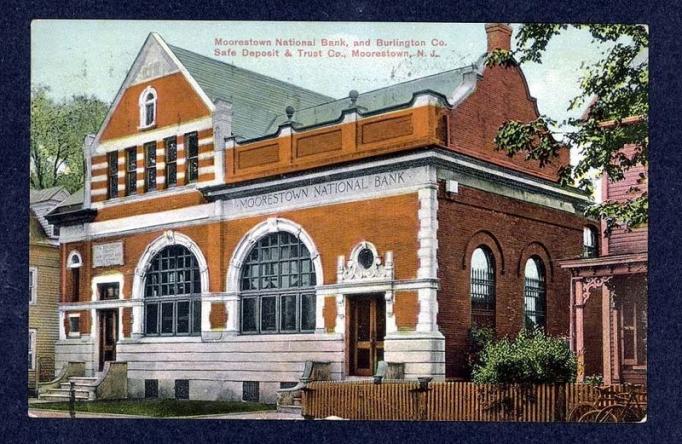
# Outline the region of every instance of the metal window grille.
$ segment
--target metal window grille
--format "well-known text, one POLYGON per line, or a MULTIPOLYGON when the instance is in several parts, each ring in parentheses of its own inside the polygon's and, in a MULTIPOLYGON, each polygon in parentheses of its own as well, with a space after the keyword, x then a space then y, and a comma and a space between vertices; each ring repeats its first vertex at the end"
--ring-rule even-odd
POLYGON ((259 240, 247 256, 241 271, 241 290, 243 291, 241 307, 241 329, 243 333, 309 332, 315 329, 315 295, 308 290, 314 288, 316 277, 309 251, 297 237, 287 232, 270 233, 259 240))
POLYGON ((109 199, 114 198, 118 196, 118 151, 114 151, 107 154, 108 166, 108 177, 107 198, 109 199))
POLYGON ((195 132, 184 135, 186 155, 186 179, 187 183, 196 182, 198 179, 198 171, 199 167, 198 156, 198 134, 195 132))
POLYGON ((525 277, 524 300, 525 324, 527 328, 530 328, 536 326, 544 328, 545 324, 545 285, 544 280, 525 277))
POLYGON ((156 189, 156 142, 149 142, 144 145, 145 159, 145 191, 151 191, 156 189))
POLYGON ((158 380, 156 379, 146 379, 144 380, 145 386, 145 397, 146 399, 153 398, 158 398, 158 380))
POLYGON ((494 272, 490 266, 488 269, 476 269, 472 268, 470 282, 470 291, 472 307, 472 319, 475 324, 481 326, 485 326, 494 328, 495 324, 495 279, 494 272))
POLYGON ((243 393, 242 400, 244 401, 259 402, 259 382, 255 381, 243 381, 243 393))
POLYGON ((137 189, 137 151, 136 147, 126 149, 126 195, 131 195, 136 193, 137 189))
POLYGON ((181 380, 175 380, 175 398, 180 400, 185 399, 189 399, 189 380, 183 379, 181 380))
POLYGON ((172 137, 165 140, 165 163, 166 161, 165 173, 166 187, 171 187, 176 185, 177 181, 177 141, 176 137, 172 137))
POLYGON ((152 260, 145 276, 145 331, 147 335, 199 335, 201 331, 201 279, 200 272, 196 258, 187 248, 181 245, 171 245, 160 251, 152 260))

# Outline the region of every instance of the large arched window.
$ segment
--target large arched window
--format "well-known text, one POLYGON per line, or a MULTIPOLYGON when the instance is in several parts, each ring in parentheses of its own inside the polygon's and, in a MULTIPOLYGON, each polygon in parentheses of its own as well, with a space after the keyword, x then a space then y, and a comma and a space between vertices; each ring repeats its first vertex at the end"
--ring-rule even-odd
POLYGON ((534 256, 528 259, 525 266, 524 307, 525 328, 532 328, 536 326, 544 328, 546 321, 546 286, 545 269, 542 262, 539 258, 534 256))
POLYGON ((140 127, 144 128, 152 126, 156 123, 157 99, 156 91, 153 88, 149 87, 142 92, 139 99, 140 113, 140 127))
POLYGON ((145 297, 145 331, 147 335, 198 335, 201 331, 201 283, 199 266, 196 257, 184 246, 175 244, 165 247, 153 257, 145 277, 144 293, 145 297))
POLYGON ((310 332, 315 330, 315 293, 313 288, 316 281, 315 272, 309 250, 298 238, 287 232, 275 232, 262 237, 253 247, 242 266, 240 287, 241 291, 241 332, 246 333, 271 333, 310 332))
POLYGON ((493 256, 489 250, 485 247, 479 247, 474 250, 471 259, 470 290, 472 314, 472 324, 494 328, 495 326, 495 268, 493 256))

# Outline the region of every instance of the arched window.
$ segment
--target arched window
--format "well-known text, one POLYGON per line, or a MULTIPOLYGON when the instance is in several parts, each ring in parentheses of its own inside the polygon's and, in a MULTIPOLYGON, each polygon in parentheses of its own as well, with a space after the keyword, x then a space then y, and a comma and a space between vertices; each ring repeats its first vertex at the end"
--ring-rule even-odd
POLYGON ((314 287, 316 280, 315 272, 309 250, 298 238, 287 232, 275 232, 262 237, 251 249, 242 267, 240 287, 241 291, 241 332, 246 333, 267 333, 310 332, 315 330, 315 296, 314 287))
POLYGON ((70 298, 68 302, 78 302, 80 298, 80 269, 83 263, 82 258, 79 252, 74 250, 69 255, 67 259, 67 267, 70 271, 70 292, 69 296, 70 298))
POLYGON ((156 123, 157 94, 153 88, 149 87, 142 92, 139 99, 140 111, 140 127, 144 128, 152 126, 156 123))
POLYGON ((489 250, 485 247, 479 247, 474 250, 471 259, 470 290, 472 314, 472 324, 494 328, 495 326, 495 268, 493 256, 489 250))
POLYGON ((524 306, 525 327, 530 328, 537 326, 543 328, 545 327, 546 306, 546 288, 545 269, 541 260, 537 257, 532 257, 527 260, 525 267, 524 306))
POLYGON ((583 257, 590 258, 597 257, 598 253, 597 246, 597 233, 595 228, 590 226, 585 226, 583 232, 583 257))
POLYGON ((145 276, 144 294, 145 318, 145 331, 147 335, 198 335, 201 331, 201 282, 199 266, 196 257, 184 246, 175 244, 165 247, 152 258, 149 268, 145 276))

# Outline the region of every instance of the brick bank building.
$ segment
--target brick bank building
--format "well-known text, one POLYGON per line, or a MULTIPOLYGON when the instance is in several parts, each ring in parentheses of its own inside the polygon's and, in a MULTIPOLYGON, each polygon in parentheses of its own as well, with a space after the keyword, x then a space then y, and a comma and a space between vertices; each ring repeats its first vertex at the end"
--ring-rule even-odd
MULTIPOLYGON (((62 271, 60 338, 56 345, 56 368, 69 361, 83 361, 90 376, 102 370, 106 361, 127 361, 128 396, 143 397, 153 389, 162 397, 173 397, 181 385, 193 399, 274 399, 276 390, 298 379, 307 360, 330 361, 333 379, 372 375, 378 361, 404 363, 405 376, 464 377, 468 331, 473 323, 493 326, 498 335, 512 335, 528 324, 540 324, 552 335, 569 335, 570 272, 555 265, 558 259, 581 255, 585 223, 581 210, 589 200, 577 190, 558 186, 557 170, 568 161, 568 152, 548 168, 495 150, 492 142, 497 129, 506 119, 531 120, 539 114, 520 68, 485 67, 483 56, 474 64, 338 100, 169 45, 157 34, 149 34, 98 133, 85 141, 86 179, 82 199, 74 195, 49 216, 60 228, 62 271)), ((511 29, 504 24, 488 24, 488 49, 510 47, 511 29)))

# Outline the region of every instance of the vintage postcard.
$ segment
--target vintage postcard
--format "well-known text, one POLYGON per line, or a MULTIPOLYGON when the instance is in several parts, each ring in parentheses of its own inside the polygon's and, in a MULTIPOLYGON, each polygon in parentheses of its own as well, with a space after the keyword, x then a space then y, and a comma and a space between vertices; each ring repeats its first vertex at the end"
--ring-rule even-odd
POLYGON ((645 25, 591 24, 37 20, 31 25, 31 115, 28 414, 34 417, 200 417, 207 418, 492 421, 643 422, 647 414, 648 29, 645 25))

